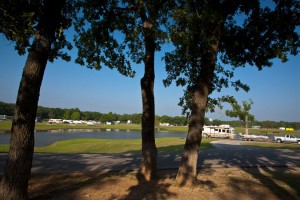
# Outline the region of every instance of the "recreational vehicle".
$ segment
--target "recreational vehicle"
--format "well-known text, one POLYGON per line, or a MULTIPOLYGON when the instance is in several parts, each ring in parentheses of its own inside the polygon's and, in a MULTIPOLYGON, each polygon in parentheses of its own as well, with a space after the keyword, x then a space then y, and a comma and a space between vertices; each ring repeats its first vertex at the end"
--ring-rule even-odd
POLYGON ((51 124, 59 124, 63 123, 63 119, 49 119, 48 123, 51 124))
POLYGON ((234 128, 229 126, 230 125, 222 125, 218 126, 204 126, 202 130, 202 136, 208 138, 227 138, 234 139, 236 136, 235 130, 234 128))

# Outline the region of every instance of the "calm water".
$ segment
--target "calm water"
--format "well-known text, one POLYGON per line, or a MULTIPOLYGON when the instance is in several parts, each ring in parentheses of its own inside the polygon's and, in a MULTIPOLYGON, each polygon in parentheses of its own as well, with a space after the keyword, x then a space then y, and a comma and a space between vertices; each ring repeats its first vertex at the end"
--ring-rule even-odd
MULTIPOLYGON (((39 132, 35 132, 35 146, 45 146, 58 141, 73 139, 80 138, 87 138, 110 139, 141 139, 141 132, 139 131, 126 130, 110 129, 92 130, 94 129, 71 129, 67 130, 55 130, 39 132)), ((187 133, 169 132, 156 132, 155 135, 156 138, 172 137, 185 138, 187 133)), ((0 144, 10 144, 10 133, 0 133, 0 144)))

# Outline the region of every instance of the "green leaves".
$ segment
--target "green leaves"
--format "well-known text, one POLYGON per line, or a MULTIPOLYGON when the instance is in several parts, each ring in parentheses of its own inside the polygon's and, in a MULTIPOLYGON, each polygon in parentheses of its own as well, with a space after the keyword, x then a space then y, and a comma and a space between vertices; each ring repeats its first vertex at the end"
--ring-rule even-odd
MULTIPOLYGON (((0 2, 0 32, 5 36, 7 40, 15 42, 15 48, 18 52, 21 55, 25 54, 27 50, 29 50, 33 38, 34 38, 38 28, 38 22, 41 21, 41 18, 43 10, 44 2, 39 0, 28 1, 18 0, 11 1, 9 0, 5 0, 0 2)), ((66 61, 70 61, 70 56, 64 51, 73 49, 71 43, 67 41, 63 32, 71 26, 72 19, 71 18, 73 10, 72 6, 69 5, 75 1, 66 1, 68 2, 64 8, 63 15, 60 26, 57 31, 51 51, 48 59, 52 62, 59 57, 66 61)))
MULTIPOLYGON (((300 6, 299 2, 295 0, 285 1, 274 1, 274 6, 261 6, 259 0, 249 1, 207 1, 200 0, 191 2, 181 1, 177 1, 178 5, 174 10, 172 18, 173 22, 168 28, 175 50, 165 54, 167 77, 163 82, 165 86, 170 86, 174 80, 177 86, 182 86, 186 87, 184 96, 180 100, 180 104, 186 112, 191 104, 192 93, 195 89, 205 68, 215 68, 210 93, 214 91, 220 92, 223 88, 234 87, 236 91, 242 90, 249 91, 249 86, 243 83, 238 79, 234 81, 234 69, 237 67, 244 67, 247 65, 255 66, 260 70, 264 67, 271 67, 273 58, 279 58, 282 62, 286 62, 288 54, 295 55, 298 53, 300 43, 297 28, 300 24, 300 6), (217 64, 218 57, 220 64, 217 64)), ((214 105, 219 105, 219 99, 208 99, 208 110, 214 110, 214 105)))
POLYGON ((118 1, 110 0, 97 2, 92 0, 79 3, 82 14, 78 16, 75 25, 75 29, 77 34, 74 39, 76 47, 78 48, 78 56, 75 61, 78 64, 86 66, 91 69, 100 70, 104 65, 112 69, 116 69, 123 75, 133 77, 136 73, 131 69, 131 65, 127 57, 124 53, 126 46, 122 37, 121 32, 117 31, 120 27, 126 27, 124 19, 122 18, 122 14, 119 10, 115 9, 118 5, 118 1))
POLYGON ((283 62, 287 61, 287 54, 297 55, 299 48, 299 34, 296 30, 296 27, 300 25, 299 3, 296 1, 281 1, 276 3, 274 8, 270 7, 260 8, 257 6, 251 9, 244 21, 244 25, 241 26, 231 23, 225 26, 225 30, 221 44, 220 49, 222 62, 230 64, 236 67, 245 65, 246 64, 255 65, 260 70, 265 66, 271 66, 271 60, 275 58, 280 58, 283 62))
POLYGON ((253 102, 250 98, 248 101, 242 101, 242 105, 239 104, 236 99, 232 96, 226 96, 222 98, 222 102, 226 102, 230 104, 232 108, 232 110, 226 110, 225 112, 226 116, 237 118, 244 124, 246 123, 245 120, 254 121, 254 115, 250 114, 249 111, 250 111, 253 104, 253 102))
POLYGON ((34 25, 36 23, 37 17, 36 9, 37 3, 36 1, 30 2, 23 1, 0 1, 0 31, 6 38, 6 39, 11 41, 16 42, 15 48, 21 56, 26 53, 26 48, 30 45, 29 39, 35 34, 34 25))

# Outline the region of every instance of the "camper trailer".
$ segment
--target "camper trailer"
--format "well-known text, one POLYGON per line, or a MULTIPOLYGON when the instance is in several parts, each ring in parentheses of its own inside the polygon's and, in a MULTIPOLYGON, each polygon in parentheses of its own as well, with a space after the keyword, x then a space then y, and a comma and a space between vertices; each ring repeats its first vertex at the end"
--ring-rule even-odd
POLYGON ((230 125, 222 125, 218 126, 204 126, 202 130, 202 136, 208 138, 227 138, 234 139, 236 136, 235 130, 234 128, 229 126, 230 125))
POLYGON ((63 119, 49 119, 48 123, 51 124, 62 124, 63 123, 63 119))

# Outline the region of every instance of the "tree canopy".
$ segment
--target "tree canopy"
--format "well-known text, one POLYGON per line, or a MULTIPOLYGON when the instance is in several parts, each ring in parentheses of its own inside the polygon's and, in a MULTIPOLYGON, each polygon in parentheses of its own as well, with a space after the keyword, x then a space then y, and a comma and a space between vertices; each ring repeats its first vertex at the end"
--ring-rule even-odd
MULTIPOLYGON (((0 32, 4 35, 7 40, 14 42, 15 48, 21 56, 30 50, 31 43, 37 31, 41 25, 38 23, 45 12, 43 8, 45 3, 40 0, 27 1, 21 0, 4 0, 0 2, 0 32)), ((62 18, 60 21, 60 27, 56 31, 55 38, 48 38, 53 42, 50 54, 48 59, 52 62, 58 58, 68 61, 71 59, 66 50, 72 50, 72 45, 70 41, 67 41, 65 31, 72 26, 73 16, 75 15, 74 4, 75 1, 68 0, 63 8, 63 13, 62 18)))
MULTIPOLYGON (((207 1, 198 0, 192 2, 178 1, 180 6, 174 10, 173 18, 174 22, 169 29, 173 43, 176 48, 174 51, 166 53, 165 57, 166 65, 167 77, 164 81, 165 86, 169 86, 174 80, 177 86, 186 86, 185 92, 179 103, 183 107, 183 111, 187 111, 191 106, 191 92, 194 91, 197 84, 198 77, 205 68, 205 59, 210 51, 210 46, 211 42, 218 42, 218 47, 217 52, 218 60, 214 63, 215 67, 212 85, 209 93, 216 91, 220 92, 224 88, 232 86, 237 90, 242 89, 246 91, 250 89, 248 85, 242 83, 238 78, 234 79, 234 72, 236 67, 245 67, 246 65, 255 66, 260 70, 265 66, 269 67, 272 63, 272 59, 276 58, 280 58, 282 62, 287 61, 287 54, 296 55, 299 50, 299 30, 295 29, 300 26, 300 6, 299 2, 294 0, 284 1, 274 1, 266 5, 262 5, 261 1, 233 1, 229 0, 221 1, 216 0, 207 2, 207 1)), ((215 99, 209 98, 209 103, 207 107, 210 111, 214 111, 214 105, 220 105, 220 99, 215 99)))
POLYGON ((242 101, 242 102, 241 106, 237 101, 237 100, 231 97, 228 97, 228 103, 231 105, 232 109, 233 110, 226 110, 225 113, 227 116, 237 118, 242 121, 243 126, 245 126, 245 117, 247 116, 249 121, 254 121, 254 115, 250 114, 249 111, 250 111, 253 104, 253 102, 250 98, 248 101, 242 101))
POLYGON ((243 126, 244 128, 245 126, 245 133, 248 134, 248 123, 249 121, 253 121, 255 120, 254 115, 250 114, 249 111, 250 111, 253 104, 253 102, 250 98, 248 101, 242 101, 242 105, 240 105, 234 97, 227 96, 225 101, 229 103, 232 108, 232 110, 226 110, 225 113, 227 116, 237 118, 240 120, 243 126))

